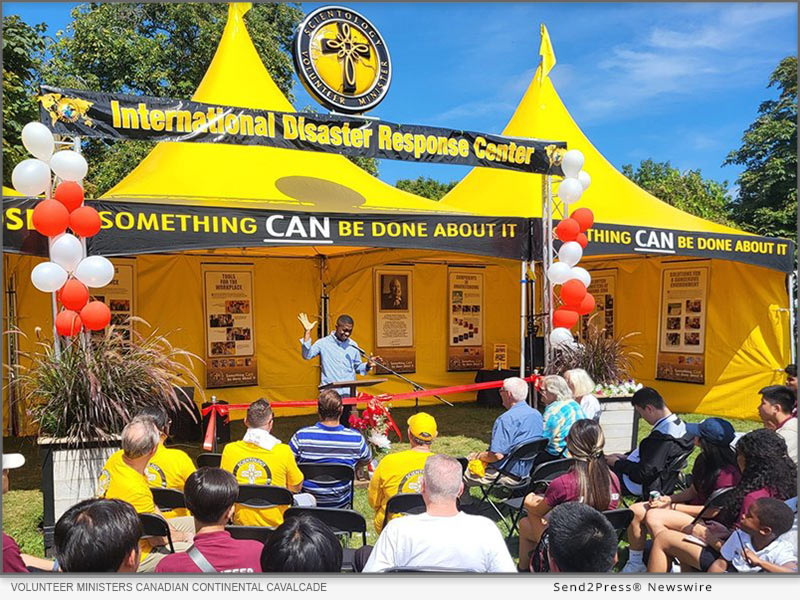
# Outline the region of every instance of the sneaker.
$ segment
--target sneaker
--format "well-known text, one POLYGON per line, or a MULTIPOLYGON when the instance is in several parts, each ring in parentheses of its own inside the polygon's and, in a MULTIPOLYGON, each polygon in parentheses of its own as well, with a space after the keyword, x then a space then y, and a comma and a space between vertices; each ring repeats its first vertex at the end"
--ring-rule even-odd
POLYGON ((635 563, 628 561, 625 565, 620 572, 623 573, 643 573, 647 572, 647 566, 641 562, 635 563))

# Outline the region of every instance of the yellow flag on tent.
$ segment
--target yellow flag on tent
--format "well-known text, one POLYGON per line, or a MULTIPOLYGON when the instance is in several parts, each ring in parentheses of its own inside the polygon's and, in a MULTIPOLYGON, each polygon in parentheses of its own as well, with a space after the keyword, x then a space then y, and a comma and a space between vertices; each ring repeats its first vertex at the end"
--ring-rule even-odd
POLYGON ((545 25, 541 23, 540 27, 541 41, 539 53, 542 58, 541 78, 547 77, 550 71, 556 63, 556 58, 551 43, 547 29, 545 25))

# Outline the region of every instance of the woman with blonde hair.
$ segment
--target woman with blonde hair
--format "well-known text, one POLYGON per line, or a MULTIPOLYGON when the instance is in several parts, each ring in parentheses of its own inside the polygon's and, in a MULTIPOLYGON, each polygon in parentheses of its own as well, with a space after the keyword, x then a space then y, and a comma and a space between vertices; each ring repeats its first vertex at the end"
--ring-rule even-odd
POLYGON ((576 368, 564 372, 563 376, 573 393, 575 400, 580 404, 586 418, 599 421, 602 410, 600 404, 597 399, 593 394, 595 383, 584 369, 576 368))
POLYGON ((543 436, 549 440, 545 451, 540 453, 534 460, 534 466, 560 458, 566 450, 566 439, 572 425, 577 421, 586 418, 580 406, 574 399, 571 391, 566 381, 560 375, 548 375, 540 378, 538 388, 546 408, 543 414, 544 427, 543 436))

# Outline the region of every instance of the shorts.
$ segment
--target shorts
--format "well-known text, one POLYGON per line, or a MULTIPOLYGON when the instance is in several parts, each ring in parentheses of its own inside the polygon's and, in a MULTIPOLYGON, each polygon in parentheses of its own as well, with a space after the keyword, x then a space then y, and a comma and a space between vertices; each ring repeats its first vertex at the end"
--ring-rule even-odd
MULTIPOLYGON (((711 548, 707 547, 703 547, 699 559, 699 569, 706 573, 713 563, 722 556, 719 553, 711 548)), ((729 562, 727 572, 738 572, 729 562)))

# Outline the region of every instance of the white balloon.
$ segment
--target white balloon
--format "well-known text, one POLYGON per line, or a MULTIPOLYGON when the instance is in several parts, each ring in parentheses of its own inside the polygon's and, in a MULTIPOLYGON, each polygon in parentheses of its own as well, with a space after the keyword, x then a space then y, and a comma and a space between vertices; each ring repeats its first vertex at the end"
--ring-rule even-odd
POLYGON ((582 186, 584 191, 590 186, 591 182, 591 178, 589 174, 585 171, 581 170, 578 175, 578 179, 582 186))
POLYGON ((49 161, 53 154, 55 145, 54 138, 50 130, 44 124, 37 122, 30 122, 23 127, 21 134, 22 143, 29 152, 38 159, 46 162, 49 161))
POLYGON ((557 253, 560 261, 567 264, 571 267, 574 267, 581 259, 583 250, 579 243, 574 241, 570 241, 563 244, 557 253))
POLYGON ((41 291, 48 293, 54 292, 58 290, 66 283, 68 276, 67 272, 60 266, 53 262, 46 262, 38 264, 34 267, 31 273, 31 279, 34 286, 41 291))
POLYGON ((562 160, 561 167, 564 174, 567 177, 577 178, 579 173, 583 166, 584 162, 584 155, 578 150, 574 149, 566 152, 562 160))
POLYGON ((572 333, 568 329, 559 327, 552 330, 549 337, 550 342, 553 347, 558 348, 562 346, 571 344, 574 340, 572 333))
POLYGON ((37 159, 25 159, 15 166, 12 173, 12 184, 15 190, 26 196, 37 196, 48 190, 50 186, 50 169, 47 163, 37 159))
POLYGON ((548 279, 555 285, 559 285, 564 283, 570 279, 573 278, 570 265, 564 262, 555 262, 548 268, 547 275, 548 279))
POLYGON ((572 274, 571 279, 578 279, 588 288, 591 282, 591 276, 589 272, 583 268, 575 266, 571 268, 572 274))
POLYGON ((57 176, 63 180, 68 181, 80 181, 86 177, 88 170, 88 165, 84 157, 75 151, 69 150, 64 150, 54 154, 50 160, 49 166, 57 176))
POLYGON ((69 233, 65 233, 55 237, 50 247, 50 256, 52 261, 56 263, 69 273, 75 270, 83 258, 83 246, 79 239, 75 236, 69 233))
POLYGON ((578 179, 571 177, 567 177, 559 184, 558 191, 558 195, 561 200, 566 203, 572 203, 578 200, 583 192, 583 187, 578 179))
POLYGON ((77 279, 89 287, 96 288, 103 287, 109 284, 113 278, 115 273, 114 265, 109 260, 102 256, 97 255, 84 258, 77 267, 74 273, 77 279))

